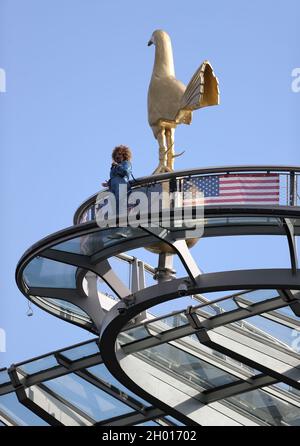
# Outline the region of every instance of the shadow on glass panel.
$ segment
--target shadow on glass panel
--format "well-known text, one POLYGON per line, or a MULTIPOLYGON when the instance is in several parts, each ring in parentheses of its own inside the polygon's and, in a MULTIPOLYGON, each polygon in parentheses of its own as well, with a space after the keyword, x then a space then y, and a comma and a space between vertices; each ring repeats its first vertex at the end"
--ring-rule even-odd
POLYGON ((300 425, 300 408, 281 399, 261 389, 257 389, 249 392, 240 394, 239 395, 223 400, 226 402, 234 405, 235 409, 237 406, 241 411, 251 415, 270 425, 281 426, 291 425, 298 426, 300 425))
POLYGON ((128 413, 132 412, 133 409, 127 405, 73 373, 44 382, 44 388, 50 390, 70 403, 95 421, 101 421, 128 413))
POLYGON ((120 392, 121 396, 127 398, 129 396, 135 401, 136 401, 144 407, 148 407, 151 405, 146 401, 139 397, 124 386, 110 373, 104 364, 100 364, 89 368, 86 370, 98 379, 99 379, 110 387, 115 389, 115 390, 120 392))

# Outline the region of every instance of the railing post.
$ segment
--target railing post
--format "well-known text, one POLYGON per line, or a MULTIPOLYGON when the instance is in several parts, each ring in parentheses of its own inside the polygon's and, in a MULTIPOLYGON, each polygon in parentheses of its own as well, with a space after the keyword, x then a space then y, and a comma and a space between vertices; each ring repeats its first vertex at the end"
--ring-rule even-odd
POLYGON ((90 208, 90 220, 95 220, 96 218, 96 204, 93 204, 90 208))
POLYGON ((296 176, 294 171, 292 172, 290 172, 290 177, 289 192, 289 205, 292 206, 296 206, 297 204, 296 184, 296 176))
POLYGON ((131 284, 131 289, 132 293, 135 293, 145 288, 145 282, 144 267, 144 263, 136 258, 135 257, 132 263, 131 284))

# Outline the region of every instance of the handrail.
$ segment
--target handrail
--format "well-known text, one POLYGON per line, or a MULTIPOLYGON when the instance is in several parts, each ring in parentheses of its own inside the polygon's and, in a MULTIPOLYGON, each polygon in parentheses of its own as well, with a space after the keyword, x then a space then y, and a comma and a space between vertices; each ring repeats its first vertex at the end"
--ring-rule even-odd
MULTIPOLYGON (((297 199, 298 195, 297 190, 297 174, 300 174, 300 166, 287 166, 277 165, 273 166, 261 165, 260 166, 254 165, 245 165, 243 166, 225 166, 217 167, 195 168, 186 170, 182 170, 160 174, 137 178, 135 181, 131 181, 130 184, 135 187, 140 186, 151 185, 161 182, 176 178, 177 179, 199 175, 218 174, 222 173, 227 174, 240 172, 241 173, 251 173, 260 172, 284 174, 290 174, 290 180, 288 185, 289 189, 289 200, 288 205, 293 206, 297 205, 297 199)), ((73 222, 75 225, 79 223, 81 218, 85 211, 93 205, 100 191, 96 192, 98 193, 92 195, 79 206, 74 215, 73 222)), ((104 191, 108 189, 103 189, 104 191)))
POLYGON ((149 182, 154 182, 184 176, 192 176, 200 174, 226 173, 243 172, 257 172, 261 171, 272 172, 300 172, 300 166, 280 166, 276 165, 272 166, 268 165, 239 165, 237 166, 225 166, 215 167, 197 168, 193 168, 185 170, 182 170, 144 177, 137 178, 135 184, 147 184, 150 178, 153 180, 149 182))

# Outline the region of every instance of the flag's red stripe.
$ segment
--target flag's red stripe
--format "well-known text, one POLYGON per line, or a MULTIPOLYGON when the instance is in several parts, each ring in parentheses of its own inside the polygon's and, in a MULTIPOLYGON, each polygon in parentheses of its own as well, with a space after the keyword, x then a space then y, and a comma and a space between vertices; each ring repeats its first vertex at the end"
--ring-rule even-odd
MULTIPOLYGON (((215 196, 208 196, 204 198, 214 198, 230 196, 238 196, 253 197, 260 196, 275 197, 279 197, 280 193, 275 191, 273 192, 255 192, 249 193, 241 191, 236 191, 238 192, 222 192, 218 195, 214 197, 215 196)), ((189 194, 189 195, 191 198, 196 196, 196 194, 191 194, 193 193, 189 194)), ((189 197, 188 196, 186 193, 187 197, 189 197)))
MULTIPOLYGON (((238 198, 240 199, 232 198, 227 198, 220 200, 205 200, 205 204, 209 203, 214 204, 226 203, 230 202, 235 203, 240 203, 242 204, 246 202, 250 201, 254 203, 260 202, 277 203, 280 201, 276 199, 267 198, 261 199, 263 198, 258 199, 254 198, 238 198)), ((198 204, 200 205, 204 203, 202 201, 188 200, 184 200, 183 205, 194 203, 192 204, 198 204)))
MULTIPOLYGON (((219 175, 219 178, 233 178, 237 177, 250 178, 260 177, 261 178, 268 178, 272 177, 275 178, 279 178, 279 175, 277 174, 268 174, 260 173, 262 174, 257 173, 259 174, 235 174, 219 175)), ((218 176, 217 174, 216 176, 218 176)))
POLYGON ((248 198, 241 198, 237 199, 233 198, 227 198, 229 199, 225 199, 213 200, 205 199, 205 203, 216 203, 214 204, 229 202, 246 202, 250 201, 255 202, 269 202, 276 203, 280 200, 273 200, 269 198, 263 198, 265 199, 259 198, 252 198, 254 199, 248 198))
POLYGON ((231 179, 232 180, 224 181, 220 180, 220 184, 222 185, 229 184, 273 184, 277 186, 279 185, 279 180, 262 180, 256 179, 258 180, 241 179, 237 180, 231 179))
POLYGON ((240 195, 249 196, 279 196, 279 192, 273 191, 275 192, 253 192, 251 193, 240 191, 236 192, 221 192, 218 196, 224 197, 225 196, 236 196, 240 195))
POLYGON ((244 185, 239 187, 237 186, 227 186, 221 185, 220 190, 232 190, 236 189, 247 190, 254 190, 252 189, 259 190, 273 190, 271 189, 279 190, 278 185, 274 186, 244 186, 244 185))

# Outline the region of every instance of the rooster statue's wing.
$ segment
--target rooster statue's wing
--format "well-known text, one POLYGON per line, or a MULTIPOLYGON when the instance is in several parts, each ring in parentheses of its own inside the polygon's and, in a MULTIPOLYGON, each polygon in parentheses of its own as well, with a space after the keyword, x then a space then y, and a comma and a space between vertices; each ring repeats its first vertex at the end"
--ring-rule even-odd
POLYGON ((176 117, 176 122, 182 122, 187 113, 191 112, 196 109, 208 106, 219 104, 219 86, 218 80, 213 71, 212 67, 208 61, 204 61, 193 76, 186 89, 182 97, 179 110, 176 117))

